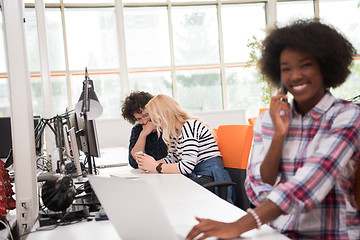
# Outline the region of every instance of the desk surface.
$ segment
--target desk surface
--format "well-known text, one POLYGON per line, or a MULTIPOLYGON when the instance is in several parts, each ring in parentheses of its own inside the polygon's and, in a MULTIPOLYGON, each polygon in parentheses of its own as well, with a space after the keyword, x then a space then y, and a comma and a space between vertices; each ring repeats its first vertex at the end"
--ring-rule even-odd
MULTIPOLYGON (((204 188, 182 175, 178 174, 153 174, 141 172, 140 170, 135 170, 128 166, 120 167, 101 169, 100 174, 104 176, 114 175, 120 177, 132 177, 136 176, 145 180, 151 185, 158 195, 163 206, 173 226, 194 226, 197 222, 193 216, 208 218, 220 221, 229 222, 234 221, 246 214, 244 211, 223 200, 204 188)), ((66 239, 85 239, 89 240, 96 239, 120 239, 110 221, 97 221, 93 220, 89 222, 85 221, 71 225, 65 226, 61 226, 49 231, 43 231, 31 233, 27 239, 31 240, 66 239)), ((255 229, 244 234, 240 237, 247 239, 262 239, 271 240, 288 239, 267 225, 263 225, 259 230, 255 229)), ((184 229, 187 231, 191 229, 184 229)))

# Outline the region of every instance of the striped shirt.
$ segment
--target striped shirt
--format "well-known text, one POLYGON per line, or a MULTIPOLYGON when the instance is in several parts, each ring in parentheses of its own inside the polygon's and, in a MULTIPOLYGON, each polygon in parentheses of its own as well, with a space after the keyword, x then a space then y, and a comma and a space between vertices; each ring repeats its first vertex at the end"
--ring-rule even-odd
POLYGON ((189 119, 183 126, 177 142, 175 138, 171 138, 171 146, 169 150, 169 153, 164 159, 166 163, 179 163, 179 169, 182 174, 186 175, 192 173, 196 165, 206 160, 217 156, 221 156, 219 151, 218 146, 213 136, 207 126, 206 126, 198 120, 194 119, 189 119))
POLYGON ((282 155, 277 182, 272 186, 261 181, 260 166, 270 146, 274 132, 272 122, 268 111, 259 116, 254 127, 254 139, 251 159, 248 168, 247 178, 245 184, 248 196, 256 206, 268 198, 277 205, 286 213, 270 223, 272 227, 292 238, 301 239, 360 239, 360 215, 355 202, 354 191, 354 174, 359 163, 360 117, 360 109, 351 102, 334 98, 328 91, 318 104, 303 116, 297 112, 292 104, 290 120, 290 128, 283 146, 282 155))

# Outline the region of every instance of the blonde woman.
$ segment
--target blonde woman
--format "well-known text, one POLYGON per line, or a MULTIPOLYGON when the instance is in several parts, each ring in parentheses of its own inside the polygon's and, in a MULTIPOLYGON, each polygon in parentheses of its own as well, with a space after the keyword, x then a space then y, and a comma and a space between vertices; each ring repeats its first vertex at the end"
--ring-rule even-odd
MULTIPOLYGON (((211 129, 199 119, 193 118, 181 108, 177 102, 169 96, 160 94, 155 97, 145 106, 145 110, 149 113, 152 122, 156 127, 158 134, 162 133, 162 137, 164 141, 168 146, 169 151, 166 157, 157 161, 151 156, 144 154, 140 154, 136 155, 136 159, 141 170, 156 173, 180 173, 188 177, 201 185, 209 182, 226 180, 231 181, 229 174, 224 168, 220 152, 218 146, 211 129)), ((232 202, 233 190, 230 186, 228 193, 228 201, 232 202)))

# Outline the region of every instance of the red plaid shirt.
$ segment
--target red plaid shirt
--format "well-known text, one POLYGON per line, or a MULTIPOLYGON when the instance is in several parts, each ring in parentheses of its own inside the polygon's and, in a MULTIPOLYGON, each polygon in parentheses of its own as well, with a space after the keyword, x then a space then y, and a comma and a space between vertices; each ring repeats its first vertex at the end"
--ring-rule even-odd
POLYGON ((311 110, 303 116, 292 107, 290 128, 283 147, 281 162, 277 183, 273 186, 263 183, 260 174, 260 166, 270 146, 274 132, 269 112, 262 114, 256 121, 254 128, 254 139, 251 159, 248 165, 247 178, 245 184, 248 196, 256 206, 267 199, 269 199, 279 206, 286 213, 270 223, 272 227, 292 238, 301 239, 360 239, 360 215, 355 202, 354 191, 355 172, 359 162, 360 150, 360 110, 357 106, 350 102, 334 98, 328 91, 321 101, 311 110))

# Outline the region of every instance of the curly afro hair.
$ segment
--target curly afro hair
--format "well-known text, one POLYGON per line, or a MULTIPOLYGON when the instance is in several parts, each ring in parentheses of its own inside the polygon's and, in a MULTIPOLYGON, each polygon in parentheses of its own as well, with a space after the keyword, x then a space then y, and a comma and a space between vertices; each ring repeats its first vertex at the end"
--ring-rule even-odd
POLYGON ((132 124, 136 124, 136 120, 133 115, 135 113, 141 113, 140 108, 144 109, 146 104, 154 97, 149 93, 141 91, 132 91, 130 95, 126 97, 122 104, 122 105, 121 109, 123 118, 132 124))
POLYGON ((326 88, 332 87, 333 88, 337 87, 344 83, 350 72, 349 67, 352 61, 356 51, 350 42, 332 27, 326 25, 315 19, 309 20, 298 20, 287 26, 275 29, 267 36, 263 42, 262 55, 259 61, 259 66, 262 73, 272 85, 279 87, 280 83, 280 53, 286 48, 288 48, 309 53, 314 56, 317 60, 324 78, 324 84, 326 88))

